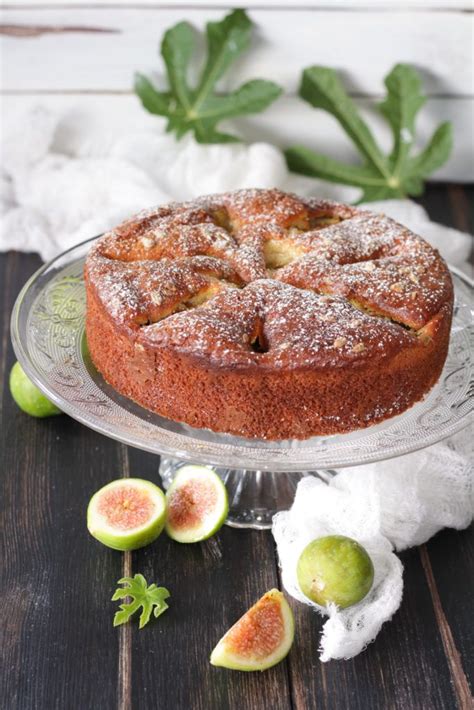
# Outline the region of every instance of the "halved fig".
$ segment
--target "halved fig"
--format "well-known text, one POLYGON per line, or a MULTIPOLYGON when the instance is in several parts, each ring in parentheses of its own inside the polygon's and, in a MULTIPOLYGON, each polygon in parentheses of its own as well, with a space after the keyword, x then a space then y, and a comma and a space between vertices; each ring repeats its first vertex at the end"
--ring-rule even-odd
POLYGON ((106 546, 121 551, 138 549, 154 541, 161 533, 165 524, 166 510, 165 496, 161 489, 152 482, 136 478, 122 478, 109 483, 94 494, 90 501, 87 512, 87 526, 90 533, 106 546))
POLYGON ((294 637, 294 621, 292 612, 283 594, 278 589, 273 589, 268 592, 237 621, 222 638, 212 652, 210 660, 212 665, 243 671, 262 671, 275 665, 285 658, 291 647, 294 637))
POLYGON ((167 514, 166 531, 171 538, 180 543, 193 543, 207 539, 217 532, 223 524, 228 514, 228 498, 225 486, 215 471, 207 467, 195 465, 187 465, 180 468, 166 494, 167 514))

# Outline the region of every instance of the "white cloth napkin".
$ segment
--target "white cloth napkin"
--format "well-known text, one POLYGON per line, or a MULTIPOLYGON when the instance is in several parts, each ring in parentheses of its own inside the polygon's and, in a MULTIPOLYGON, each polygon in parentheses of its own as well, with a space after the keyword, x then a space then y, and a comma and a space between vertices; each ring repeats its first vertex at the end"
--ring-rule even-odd
MULTIPOLYGON (((189 136, 178 143, 158 128, 159 122, 144 112, 142 122, 124 128, 119 115, 113 125, 100 123, 100 107, 94 114, 80 109, 61 116, 40 107, 14 118, 2 134, 2 170, 0 184, 0 250, 12 249, 37 252, 46 260, 77 243, 106 230, 143 208, 168 201, 189 199, 202 194, 248 187, 276 187, 348 202, 358 195, 355 190, 290 175, 280 150, 268 144, 199 145, 189 136)), ((369 550, 375 564, 375 584, 367 600, 343 612, 331 607, 321 641, 321 659, 347 658, 361 651, 399 606, 402 593, 402 565, 393 551, 425 541, 443 526, 465 528, 472 516, 472 481, 466 455, 456 451, 452 442, 390 462, 341 471, 329 486, 311 477, 300 482, 292 509, 275 517, 274 533, 281 560, 284 584, 288 592, 305 603, 295 580, 295 563, 302 548, 316 536, 335 532, 357 538, 369 550)), ((368 204, 369 208, 393 216, 436 246, 448 262, 467 271, 470 236, 430 221, 424 209, 407 199, 368 204)))
MULTIPOLYGON (((82 109, 59 115, 40 106, 20 115, 14 115, 2 133, 2 169, 0 185, 0 250, 13 249, 38 252, 45 260, 83 240, 100 233, 141 209, 172 200, 185 200, 204 194, 246 187, 278 187, 306 194, 316 194, 341 201, 350 200, 357 195, 357 190, 291 175, 279 150, 267 143, 215 145, 199 145, 189 135, 179 142, 158 128, 159 122, 144 112, 141 123, 124 127, 117 116, 117 125, 103 124, 100 118, 100 107, 95 114, 82 109)), ((430 222, 424 209, 409 200, 392 200, 368 205, 370 209, 385 212, 422 235, 435 246, 451 264, 466 269, 470 243, 469 236, 464 233, 430 222)))
POLYGON ((384 622, 390 619, 400 605, 403 591, 402 564, 394 552, 425 542, 443 527, 463 529, 472 521, 474 506, 472 458, 472 431, 466 430, 446 442, 418 452, 381 463, 343 469, 327 484, 314 477, 303 478, 299 483, 292 509, 275 515, 273 529, 281 564, 283 584, 290 595, 329 617, 323 627, 320 645, 320 659, 324 661, 353 657, 362 651, 376 636, 384 622), (332 605, 327 611, 304 597, 297 582, 296 567, 299 556, 306 545, 318 536, 341 534, 358 540, 367 550, 373 560, 375 575, 374 584, 367 597, 355 606, 341 610, 332 605))

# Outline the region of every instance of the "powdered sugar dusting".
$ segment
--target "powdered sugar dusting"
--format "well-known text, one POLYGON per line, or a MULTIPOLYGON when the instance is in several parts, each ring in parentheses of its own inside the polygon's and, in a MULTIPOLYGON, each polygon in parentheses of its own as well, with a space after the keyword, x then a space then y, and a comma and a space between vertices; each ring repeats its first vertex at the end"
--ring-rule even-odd
POLYGON ((440 255, 423 240, 389 218, 326 201, 307 200, 275 190, 244 190, 150 210, 121 225, 96 243, 89 254, 86 267, 87 278, 113 319, 134 331, 140 344, 156 347, 174 347, 222 366, 274 368, 335 367, 386 356, 418 344, 417 332, 426 325, 453 296, 450 275, 440 255))

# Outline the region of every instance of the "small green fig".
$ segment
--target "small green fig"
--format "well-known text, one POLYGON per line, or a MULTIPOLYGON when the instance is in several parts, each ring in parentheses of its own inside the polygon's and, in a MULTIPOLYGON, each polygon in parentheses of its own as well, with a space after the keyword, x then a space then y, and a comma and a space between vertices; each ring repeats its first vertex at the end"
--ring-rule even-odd
POLYGON ((305 547, 299 558, 297 565, 297 577, 300 588, 304 595, 320 606, 325 606, 331 602, 343 609, 358 603, 367 595, 373 585, 374 571, 373 564, 366 550, 356 541, 348 537, 337 535, 333 535, 315 539, 305 547))
POLYGON ((13 367, 10 373, 9 383, 11 395, 16 403, 23 411, 32 416, 40 418, 61 414, 61 410, 48 400, 46 396, 33 384, 24 371, 19 362, 16 362, 13 367))

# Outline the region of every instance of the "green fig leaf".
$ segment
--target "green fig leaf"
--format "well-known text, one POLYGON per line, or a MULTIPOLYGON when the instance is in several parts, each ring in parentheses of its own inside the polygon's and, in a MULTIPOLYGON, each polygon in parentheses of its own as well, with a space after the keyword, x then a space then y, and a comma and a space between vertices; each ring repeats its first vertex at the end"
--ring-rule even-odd
POLYGON ((397 64, 385 78, 385 85, 387 89, 387 96, 379 105, 379 109, 391 127, 393 136, 393 148, 389 158, 392 172, 397 175, 401 174, 405 162, 409 154, 414 138, 416 116, 426 100, 421 91, 421 81, 416 71, 408 65, 397 64))
POLYGON ((444 122, 435 130, 425 149, 416 156, 408 161, 404 171, 405 180, 421 178, 429 175, 444 164, 449 157, 453 146, 453 137, 452 124, 449 122, 444 122))
POLYGON ((156 584, 147 585, 145 578, 140 574, 135 574, 134 577, 125 577, 119 580, 117 584, 122 584, 126 586, 117 588, 111 600, 115 601, 126 598, 131 598, 131 602, 120 604, 120 610, 115 613, 113 624, 115 626, 128 622, 132 615, 141 608, 142 610, 139 619, 139 629, 143 628, 149 622, 152 612, 156 619, 169 607, 165 600, 171 596, 165 587, 157 587, 156 584))
POLYGON ((334 70, 326 67, 315 66, 304 69, 300 89, 300 96, 315 108, 324 110, 334 116, 357 149, 361 157, 360 164, 346 164, 301 146, 290 147, 285 152, 288 168, 294 172, 329 181, 362 188, 360 201, 371 201, 422 194, 424 180, 448 160, 452 147, 452 127, 450 123, 442 123, 436 130, 425 148, 417 156, 411 156, 415 139, 415 124, 417 115, 426 100, 421 91, 421 81, 416 71, 408 65, 398 63, 385 78, 387 96, 378 106, 390 126, 393 138, 393 147, 387 156, 378 145, 369 127, 361 117, 355 105, 334 70))
POLYGON ((219 143, 237 141, 238 137, 219 131, 217 127, 220 121, 236 116, 262 112, 281 94, 281 88, 273 82, 259 79, 248 81, 234 91, 224 94, 216 92, 216 85, 237 58, 249 48, 252 24, 244 10, 235 9, 219 22, 209 22, 206 27, 207 59, 197 86, 193 88, 188 82, 188 71, 193 58, 195 45, 193 28, 186 22, 181 22, 166 31, 161 44, 161 53, 165 64, 169 87, 168 91, 159 91, 146 76, 138 73, 135 77, 134 88, 145 109, 151 113, 168 118, 167 131, 175 133, 178 140, 188 132, 193 132, 196 140, 202 143, 219 143))

